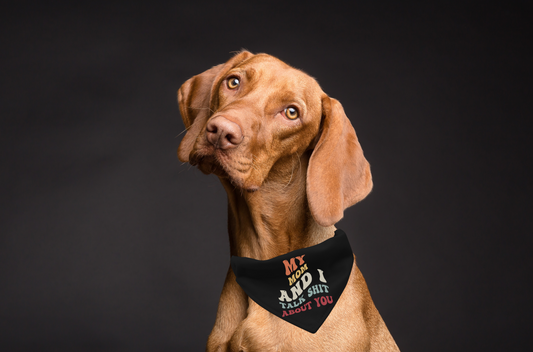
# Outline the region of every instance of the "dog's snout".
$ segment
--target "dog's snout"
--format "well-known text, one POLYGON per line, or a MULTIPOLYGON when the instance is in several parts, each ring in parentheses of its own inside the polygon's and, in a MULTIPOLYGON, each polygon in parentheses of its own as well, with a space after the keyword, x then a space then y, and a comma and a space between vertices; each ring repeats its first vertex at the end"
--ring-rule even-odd
POLYGON ((229 120, 222 116, 217 116, 210 120, 207 124, 206 129, 206 133, 207 139, 211 144, 217 148, 222 149, 229 149, 237 147, 241 143, 243 139, 242 131, 239 125, 229 120))

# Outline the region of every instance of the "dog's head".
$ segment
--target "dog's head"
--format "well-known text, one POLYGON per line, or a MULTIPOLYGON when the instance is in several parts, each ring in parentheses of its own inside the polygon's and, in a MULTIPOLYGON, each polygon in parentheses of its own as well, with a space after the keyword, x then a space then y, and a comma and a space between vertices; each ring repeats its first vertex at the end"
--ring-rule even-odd
POLYGON ((330 226, 342 219, 344 209, 365 198, 373 187, 369 164, 365 159, 354 130, 339 101, 327 96, 313 78, 269 55, 242 51, 226 62, 189 79, 178 91, 178 103, 187 132, 178 149, 178 156, 181 161, 197 165, 202 172, 215 174, 230 181, 233 185, 247 191, 257 191, 266 181, 292 172, 294 157, 298 158, 311 149, 311 155, 307 170, 307 194, 310 210, 317 223, 323 226, 330 226))

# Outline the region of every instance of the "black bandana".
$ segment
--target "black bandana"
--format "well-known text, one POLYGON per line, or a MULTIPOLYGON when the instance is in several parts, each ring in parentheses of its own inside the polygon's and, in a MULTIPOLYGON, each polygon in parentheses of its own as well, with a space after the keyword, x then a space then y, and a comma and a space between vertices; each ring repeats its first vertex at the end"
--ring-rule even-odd
POLYGON ((345 233, 341 230, 336 230, 335 236, 315 246, 299 249, 271 259, 263 261, 250 258, 231 256, 231 266, 236 276, 236 280, 250 298, 265 309, 284 320, 310 332, 315 333, 325 321, 341 295, 349 279, 354 259, 350 245, 345 233))

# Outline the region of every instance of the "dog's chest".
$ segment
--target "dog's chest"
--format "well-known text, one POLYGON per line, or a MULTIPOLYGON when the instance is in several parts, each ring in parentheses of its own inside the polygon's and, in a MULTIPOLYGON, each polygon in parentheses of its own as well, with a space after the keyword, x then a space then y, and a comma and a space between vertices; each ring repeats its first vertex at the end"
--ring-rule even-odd
POLYGON ((363 351, 368 350, 368 333, 360 328, 364 324, 361 316, 354 319, 353 312, 350 317, 351 321, 346 322, 347 307, 345 307, 345 302, 339 302, 319 331, 313 334, 284 321, 273 315, 249 299, 248 315, 240 324, 230 340, 230 351, 246 352, 253 351, 303 351, 307 352, 320 351, 336 351, 340 352, 349 351, 363 351))

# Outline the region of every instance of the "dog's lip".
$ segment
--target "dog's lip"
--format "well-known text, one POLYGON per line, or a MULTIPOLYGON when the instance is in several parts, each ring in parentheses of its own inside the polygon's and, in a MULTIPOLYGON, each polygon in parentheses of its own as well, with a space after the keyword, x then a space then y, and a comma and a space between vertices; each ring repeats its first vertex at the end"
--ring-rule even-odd
POLYGON ((247 187, 249 188, 244 188, 247 192, 252 193, 257 191, 258 189, 259 191, 259 186, 251 185, 253 186, 247 187))
POLYGON ((259 185, 247 184, 246 180, 253 168, 252 159, 246 160, 248 158, 236 159, 227 153, 227 151, 210 146, 196 151, 190 159, 190 164, 197 166, 206 173, 212 173, 219 177, 229 180, 234 186, 242 189, 248 192, 256 192, 260 187, 259 185))

